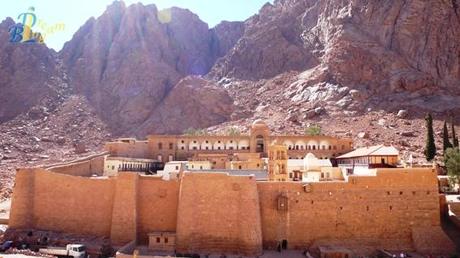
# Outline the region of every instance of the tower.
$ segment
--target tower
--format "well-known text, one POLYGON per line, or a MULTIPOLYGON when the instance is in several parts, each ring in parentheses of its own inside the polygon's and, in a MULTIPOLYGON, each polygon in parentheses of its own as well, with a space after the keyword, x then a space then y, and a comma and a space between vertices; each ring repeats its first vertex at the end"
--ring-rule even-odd
POLYGON ((287 156, 287 147, 283 145, 279 145, 276 141, 268 147, 268 175, 270 181, 288 181, 287 164, 288 159, 287 156))
POLYGON ((267 144, 269 141, 270 132, 268 126, 262 120, 258 119, 256 120, 255 120, 251 126, 250 131, 250 148, 251 152, 263 153, 262 154, 263 157, 266 157, 267 149, 267 144))

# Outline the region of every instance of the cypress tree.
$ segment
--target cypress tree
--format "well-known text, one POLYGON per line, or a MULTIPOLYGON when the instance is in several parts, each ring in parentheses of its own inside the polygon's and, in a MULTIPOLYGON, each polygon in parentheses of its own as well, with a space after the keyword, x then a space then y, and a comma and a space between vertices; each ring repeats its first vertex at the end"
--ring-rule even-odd
POLYGON ((459 146, 459 142, 457 137, 456 136, 454 121, 453 116, 451 119, 452 132, 453 146, 454 147, 458 148, 459 146))
POLYGON ((452 148, 453 146, 450 142, 448 132, 447 122, 445 120, 443 130, 443 146, 444 154, 448 148, 452 148))
POLYGON ((424 153, 426 157, 427 161, 431 161, 435 158, 436 154, 436 149, 434 137, 433 124, 432 117, 430 113, 429 113, 425 116, 427 132, 426 145, 424 153))

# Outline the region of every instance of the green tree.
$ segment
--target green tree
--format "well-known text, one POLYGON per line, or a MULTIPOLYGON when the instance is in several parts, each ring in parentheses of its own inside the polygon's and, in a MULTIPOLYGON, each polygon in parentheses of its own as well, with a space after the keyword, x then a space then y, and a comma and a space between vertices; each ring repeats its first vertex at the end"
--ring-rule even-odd
POLYGON ((460 175, 460 152, 458 148, 450 148, 446 150, 445 157, 444 159, 448 174, 450 181, 454 183, 454 186, 459 183, 460 175))
POLYGON ((227 131, 227 135, 232 136, 237 136, 241 135, 241 131, 239 129, 235 127, 230 127, 232 128, 228 128, 227 131))
POLYGON ((451 121, 452 131, 453 147, 459 148, 457 147, 459 147, 459 143, 458 139, 456 135, 455 128, 454 120, 452 116, 451 121))
POLYGON ((450 142, 448 132, 447 122, 445 120, 443 130, 443 149, 445 154, 447 152, 445 151, 449 148, 452 148, 453 146, 450 142))
POLYGON ((433 125, 432 117, 430 113, 428 113, 425 118, 427 131, 426 141, 426 145, 424 153, 426 157, 427 161, 431 161, 435 158, 436 154, 436 149, 434 136, 433 125))
POLYGON ((311 125, 306 128, 305 129, 305 134, 311 136, 321 135, 322 130, 320 126, 318 125, 311 125))
POLYGON ((196 136, 207 135, 208 134, 206 130, 202 129, 189 128, 185 130, 184 130, 183 134, 186 135, 192 136, 196 136))

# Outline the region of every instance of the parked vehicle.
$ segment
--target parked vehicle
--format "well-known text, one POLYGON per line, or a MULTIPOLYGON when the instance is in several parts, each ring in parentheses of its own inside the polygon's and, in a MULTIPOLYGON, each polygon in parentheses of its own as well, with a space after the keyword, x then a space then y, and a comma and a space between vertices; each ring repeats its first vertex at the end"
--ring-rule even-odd
POLYGON ((6 241, 0 245, 0 252, 4 252, 12 247, 13 243, 13 241, 6 241))
POLYGON ((86 258, 86 248, 84 245, 78 244, 69 244, 65 247, 54 247, 40 248, 39 251, 41 253, 53 255, 61 257, 86 258))

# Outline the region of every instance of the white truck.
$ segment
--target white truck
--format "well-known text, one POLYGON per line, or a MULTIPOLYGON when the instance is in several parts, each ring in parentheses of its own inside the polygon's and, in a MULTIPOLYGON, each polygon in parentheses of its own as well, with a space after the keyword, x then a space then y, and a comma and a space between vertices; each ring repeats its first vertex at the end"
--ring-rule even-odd
POLYGON ((60 257, 86 258, 86 248, 84 245, 78 244, 69 244, 65 247, 54 247, 40 248, 39 251, 40 253, 52 255, 60 257))

